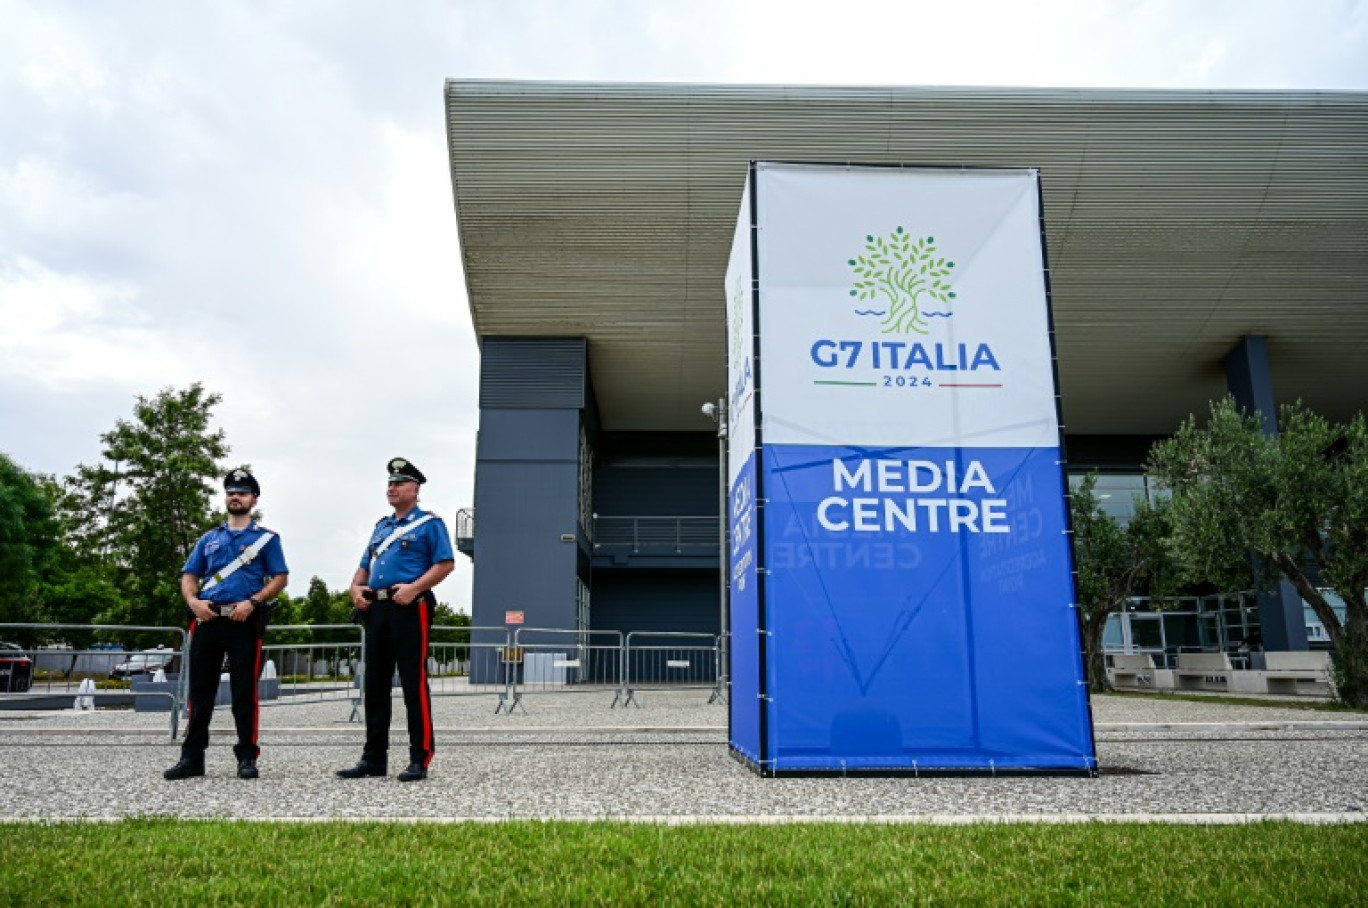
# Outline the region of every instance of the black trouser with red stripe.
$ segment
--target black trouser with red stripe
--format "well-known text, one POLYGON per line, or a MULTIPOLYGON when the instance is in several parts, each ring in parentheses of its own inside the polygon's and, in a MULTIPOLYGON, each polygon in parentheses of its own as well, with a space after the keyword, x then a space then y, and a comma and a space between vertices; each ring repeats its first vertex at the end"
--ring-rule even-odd
POLYGON ((364 697, 367 734, 363 759, 381 765, 386 765, 392 710, 392 678, 397 665, 405 702, 410 745, 410 762, 428 767, 434 752, 432 716, 427 667, 430 629, 436 606, 435 596, 429 592, 407 606, 398 605, 391 600, 375 601, 368 607, 366 620, 365 685, 364 697))
POLYGON ((209 742, 209 730, 225 654, 228 660, 232 708, 238 739, 233 751, 239 760, 258 757, 259 715, 258 681, 261 670, 261 640, 257 616, 253 615, 248 621, 235 622, 225 617, 218 617, 206 622, 195 620, 190 625, 189 719, 182 749, 183 757, 202 759, 209 742))

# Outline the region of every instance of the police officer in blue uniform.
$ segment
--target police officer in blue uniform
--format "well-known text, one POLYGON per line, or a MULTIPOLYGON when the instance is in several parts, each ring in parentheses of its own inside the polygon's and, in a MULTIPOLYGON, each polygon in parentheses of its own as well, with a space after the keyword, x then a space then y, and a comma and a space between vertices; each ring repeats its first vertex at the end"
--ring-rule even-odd
POLYGON ((257 779, 259 712, 258 681, 261 670, 261 648, 268 605, 285 587, 289 576, 279 536, 250 517, 261 493, 257 479, 247 469, 234 469, 224 478, 228 521, 201 536, 183 568, 180 590, 191 614, 189 666, 189 720, 179 762, 163 774, 166 779, 176 780, 205 775, 204 755, 209 742, 209 730, 225 654, 228 661, 233 714, 238 738, 234 751, 238 763, 237 776, 243 779, 257 779))
POLYGON ((395 513, 377 522, 350 587, 350 595, 366 626, 364 701, 366 721, 366 743, 357 765, 336 772, 337 777, 351 779, 386 775, 391 708, 391 680, 397 664, 404 696, 409 736, 409 765, 397 777, 405 782, 425 779, 434 750, 432 714, 427 669, 429 634, 437 603, 431 590, 454 570, 454 555, 447 527, 438 516, 417 507, 419 488, 427 479, 415 465, 402 457, 389 460, 387 500, 395 513))

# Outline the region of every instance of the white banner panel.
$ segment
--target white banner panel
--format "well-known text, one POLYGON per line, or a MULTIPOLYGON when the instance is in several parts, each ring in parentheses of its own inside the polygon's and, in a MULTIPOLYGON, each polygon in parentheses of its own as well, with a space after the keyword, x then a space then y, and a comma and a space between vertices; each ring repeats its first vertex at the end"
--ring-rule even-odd
POLYGON ((726 309, 728 368, 727 402, 728 436, 727 472, 728 486, 728 549, 730 626, 744 628, 748 631, 734 636, 730 648, 730 663, 733 676, 730 703, 747 703, 751 708, 732 711, 730 745, 753 764, 762 761, 762 716, 758 709, 762 660, 759 635, 753 630, 764 625, 760 608, 758 486, 756 438, 756 381, 752 230, 752 185, 749 176, 742 199, 724 286, 726 309))
POLYGON ((755 448, 755 365, 753 357, 755 346, 753 313, 750 184, 748 180, 743 196, 725 278, 728 368, 727 403, 729 426, 728 461, 728 483, 731 487, 755 448))
POLYGON ((762 772, 940 771, 1092 773, 1097 766, 1078 640, 1036 171, 764 164, 754 164, 727 274, 730 396, 734 413, 728 473, 731 482, 732 748, 762 772))
POLYGON ((1057 445, 1058 433, 1044 290, 1036 171, 1032 170, 975 171, 813 167, 758 163, 759 265, 762 278, 763 431, 765 443, 1033 447, 1057 445))

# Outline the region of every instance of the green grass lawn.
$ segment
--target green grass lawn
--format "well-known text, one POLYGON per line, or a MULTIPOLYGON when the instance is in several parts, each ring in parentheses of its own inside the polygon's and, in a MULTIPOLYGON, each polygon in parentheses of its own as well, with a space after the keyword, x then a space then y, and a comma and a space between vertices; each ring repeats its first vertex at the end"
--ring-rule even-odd
POLYGON ((1210 827, 1129 824, 928 826, 821 824, 675 827, 613 823, 504 822, 491 824, 281 823, 139 819, 112 823, 0 824, 0 905, 86 904, 194 905, 575 904, 683 905, 780 904, 887 904, 1284 905, 1361 905, 1368 891, 1368 824, 1309 826, 1281 823, 1210 827))

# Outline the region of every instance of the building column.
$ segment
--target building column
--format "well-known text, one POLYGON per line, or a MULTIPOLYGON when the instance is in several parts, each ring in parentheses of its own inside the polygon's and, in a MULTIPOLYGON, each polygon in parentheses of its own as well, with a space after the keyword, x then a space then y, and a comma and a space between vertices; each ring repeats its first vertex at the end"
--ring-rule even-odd
MULTIPOLYGON (((1262 418, 1264 435, 1272 436, 1278 434, 1277 415, 1266 338, 1259 335, 1245 335, 1225 359, 1228 389, 1241 409, 1250 413, 1256 413, 1262 418)), ((1258 594, 1259 619, 1265 648, 1274 651, 1308 650, 1302 599, 1291 582, 1282 577, 1272 592, 1258 594)))
POLYGON ((485 338, 481 345, 480 419, 476 458, 472 622, 477 627, 504 627, 507 611, 520 612, 525 627, 575 629, 580 565, 588 560, 580 490, 583 422, 588 397, 587 344, 583 338, 485 338))

